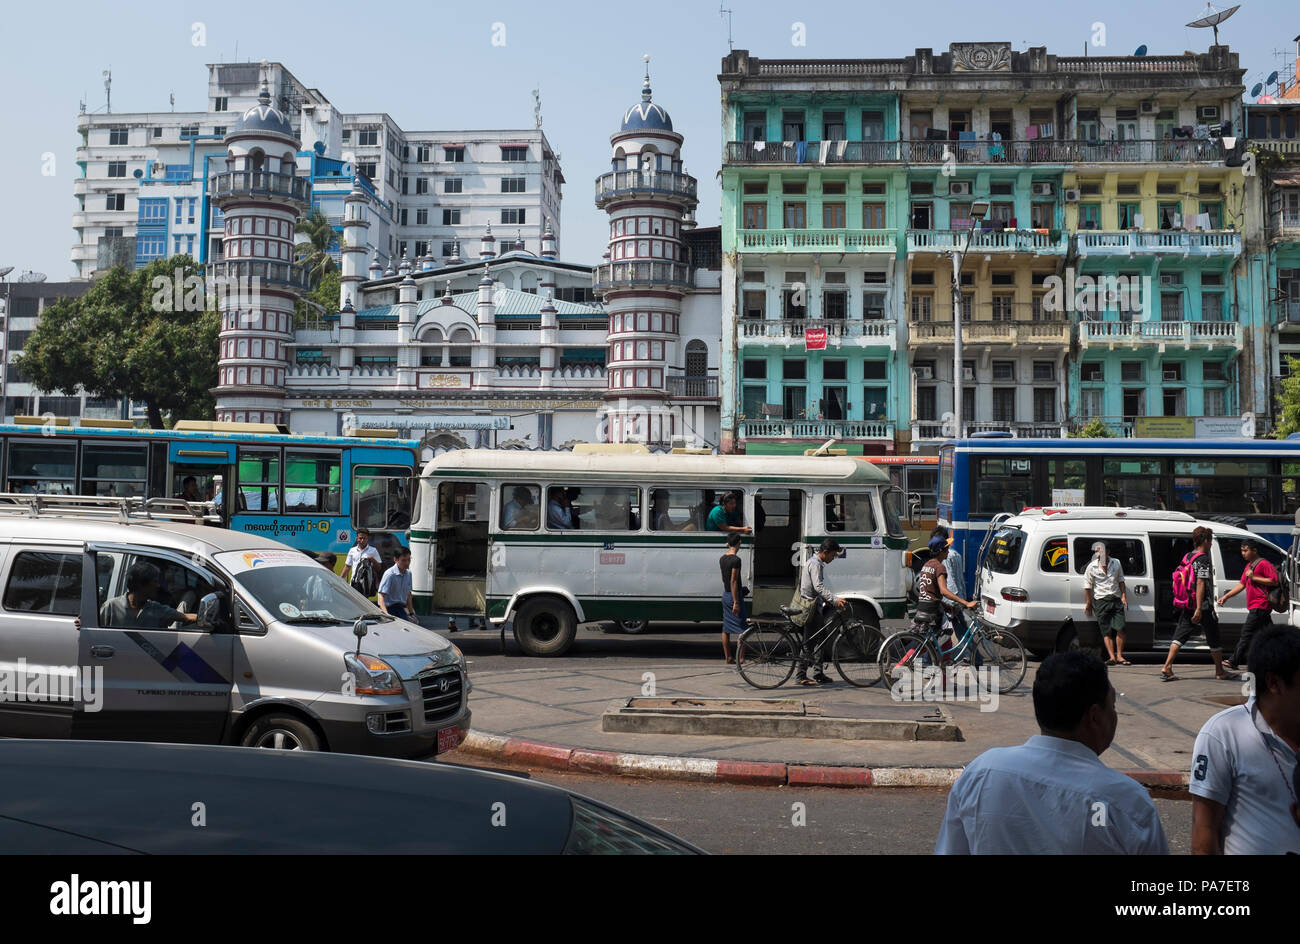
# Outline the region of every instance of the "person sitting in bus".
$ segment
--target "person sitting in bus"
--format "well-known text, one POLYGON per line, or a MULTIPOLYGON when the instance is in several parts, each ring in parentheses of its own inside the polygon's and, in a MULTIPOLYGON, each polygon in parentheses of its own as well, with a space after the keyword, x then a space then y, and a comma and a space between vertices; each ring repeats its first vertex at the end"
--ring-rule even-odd
POLYGON ((707 521, 707 530, 731 533, 752 534, 752 529, 748 526, 743 524, 743 516, 740 508, 739 495, 735 492, 729 492, 724 494, 720 502, 710 511, 707 521))
POLYGON ((514 530, 534 530, 538 523, 538 510, 533 501, 532 490, 526 486, 516 486, 512 492, 512 499, 503 507, 503 528, 514 530))
POLYGON ((182 491, 180 498, 188 502, 201 502, 202 498, 198 488, 196 476, 190 475, 184 478, 182 484, 182 491))
POLYGON ((549 491, 549 497, 547 513, 547 528, 554 530, 572 530, 576 529, 575 515, 569 490, 565 488, 552 487, 549 491))
POLYGON ((160 574, 158 567, 145 561, 137 561, 129 570, 126 577, 127 591, 120 596, 109 599, 99 608, 99 624, 104 627, 149 628, 163 628, 171 624, 191 624, 197 621, 196 613, 183 613, 176 609, 158 602, 153 597, 159 592, 160 574))
POLYGON ((679 525, 674 522, 670 513, 670 497, 667 489, 658 489, 653 492, 652 503, 652 514, 653 530, 660 531, 680 530, 684 531, 696 530, 695 522, 688 520, 679 525))

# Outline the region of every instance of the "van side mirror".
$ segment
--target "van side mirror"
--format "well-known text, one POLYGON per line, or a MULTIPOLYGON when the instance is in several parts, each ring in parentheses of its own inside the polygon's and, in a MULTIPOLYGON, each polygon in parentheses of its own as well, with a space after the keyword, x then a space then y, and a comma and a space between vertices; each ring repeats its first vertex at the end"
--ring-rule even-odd
POLYGON ((221 601, 218 593, 210 593, 202 597, 198 605, 196 617, 196 623, 199 628, 210 630, 216 628, 220 619, 221 601))

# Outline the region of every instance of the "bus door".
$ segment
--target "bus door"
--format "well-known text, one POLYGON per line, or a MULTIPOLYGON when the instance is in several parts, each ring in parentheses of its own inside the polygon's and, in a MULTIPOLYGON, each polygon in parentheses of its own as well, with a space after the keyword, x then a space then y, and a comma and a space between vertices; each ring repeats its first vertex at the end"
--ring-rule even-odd
POLYGON ((754 493, 752 523, 755 530, 752 580, 754 603, 752 613, 776 613, 780 605, 789 603, 792 595, 798 586, 800 568, 803 562, 803 540, 805 517, 805 493, 801 490, 777 488, 761 488, 754 493))
POLYGON ((230 520, 230 498, 234 484, 235 447, 233 443, 189 441, 174 442, 168 444, 167 474, 164 483, 165 495, 159 497, 178 498, 189 497, 193 500, 218 502, 217 512, 226 523, 230 520), (188 497, 186 492, 189 478, 194 478, 188 497))
MULTIPOLYGON (((455 614, 483 614, 490 561, 493 551, 489 530, 490 486, 481 482, 437 481, 437 511, 427 565, 433 573, 433 612, 455 614)), ((508 573, 510 563, 504 557, 505 547, 503 544, 495 556, 502 558, 494 563, 500 573, 508 573)), ((516 524, 535 524, 533 520, 525 521, 516 517, 516 524)))

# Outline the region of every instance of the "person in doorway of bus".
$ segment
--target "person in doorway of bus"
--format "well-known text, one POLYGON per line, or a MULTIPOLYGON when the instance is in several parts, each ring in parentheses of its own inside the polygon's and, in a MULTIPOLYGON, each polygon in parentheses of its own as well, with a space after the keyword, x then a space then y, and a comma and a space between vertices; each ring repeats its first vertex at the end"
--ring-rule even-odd
POLYGON ((802 570, 799 590, 801 599, 812 607, 803 628, 803 654, 805 661, 800 667, 796 682, 801 685, 828 684, 832 681, 824 672, 824 654, 820 646, 810 646, 809 641, 818 631, 824 619, 826 605, 842 609, 846 606, 846 601, 830 592, 824 581, 824 568, 837 557, 841 549, 837 541, 829 537, 822 540, 817 552, 809 557, 802 570), (812 678, 808 679, 807 670, 808 665, 815 669, 812 678))
POLYGON ((1125 640, 1125 613, 1128 606, 1126 588, 1122 566, 1117 559, 1109 557, 1105 542, 1097 541, 1092 546, 1094 557, 1085 568, 1084 575, 1085 615, 1095 618, 1108 656, 1106 664, 1130 666, 1131 662, 1125 659, 1123 651, 1125 640))
POLYGON ((730 636, 739 636, 747 627, 747 614, 746 597, 749 591, 742 585, 742 560, 739 553, 742 543, 742 535, 733 533, 726 538, 726 550, 720 558, 723 591, 722 595, 723 621, 722 641, 725 664, 734 664, 730 646, 730 636))
POLYGON ((381 564, 381 557, 377 549, 370 544, 370 532, 365 528, 358 528, 356 534, 356 543, 347 553, 342 574, 344 582, 353 583, 358 569, 362 567, 373 568, 375 572, 381 564))
POLYGON ((1234 671, 1247 664, 1252 641, 1256 634, 1271 625, 1269 591, 1280 583, 1274 566, 1260 556, 1260 545, 1255 539, 1245 539, 1241 545, 1241 553, 1246 565, 1238 585, 1218 598, 1216 605, 1222 607, 1230 598, 1245 590, 1247 602, 1247 616, 1232 657, 1224 664, 1234 671))
POLYGON ((719 503, 709 513, 706 524, 707 530, 748 535, 752 533, 752 529, 743 523, 739 497, 736 492, 729 492, 724 495, 719 503))
POLYGON ((411 551, 407 547, 399 546, 396 551, 394 565, 385 572, 379 584, 378 605, 383 612, 402 619, 410 619, 412 587, 412 577, 410 573, 411 551))
POLYGON ((1179 650, 1199 628, 1203 632, 1215 666, 1215 679, 1228 681, 1237 680, 1240 676, 1227 670, 1224 664, 1218 618, 1214 608, 1214 571, 1211 555, 1213 540, 1212 529, 1202 526, 1194 528, 1192 536, 1194 558, 1191 562, 1193 579, 1188 598, 1188 606, 1179 613, 1177 628, 1165 663, 1160 673, 1162 681, 1175 681, 1179 679, 1171 670, 1179 650))

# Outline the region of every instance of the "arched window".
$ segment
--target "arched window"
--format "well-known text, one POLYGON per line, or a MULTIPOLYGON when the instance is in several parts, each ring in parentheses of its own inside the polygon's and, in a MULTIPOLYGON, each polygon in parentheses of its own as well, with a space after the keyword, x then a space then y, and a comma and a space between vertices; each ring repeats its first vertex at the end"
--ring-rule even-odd
POLYGON ((695 339, 687 343, 685 358, 685 373, 687 377, 701 378, 707 376, 708 358, 708 352, 707 345, 701 340, 695 339))

